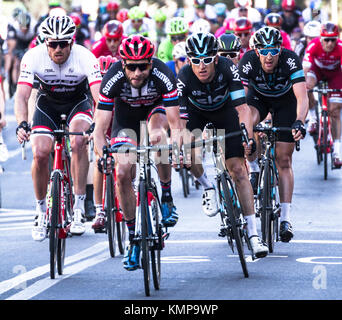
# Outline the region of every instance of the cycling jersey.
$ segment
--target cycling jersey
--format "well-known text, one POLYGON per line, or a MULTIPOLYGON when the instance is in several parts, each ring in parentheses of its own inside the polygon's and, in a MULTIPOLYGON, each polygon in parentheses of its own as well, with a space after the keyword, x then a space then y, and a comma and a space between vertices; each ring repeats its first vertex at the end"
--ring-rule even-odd
POLYGON ((303 66, 308 68, 314 65, 321 69, 325 71, 333 71, 340 70, 342 65, 341 61, 342 59, 342 41, 338 39, 335 47, 332 51, 328 53, 323 50, 320 37, 318 37, 311 41, 307 48, 303 61, 303 66))
POLYGON ((299 10, 294 10, 292 15, 290 17, 286 17, 283 11, 279 12, 283 20, 283 22, 281 28, 283 30, 290 35, 292 35, 291 34, 295 28, 299 27, 299 23, 304 21, 302 14, 299 10))
POLYGON ((88 92, 90 86, 101 82, 102 78, 97 59, 89 50, 82 46, 74 44, 71 50, 70 55, 65 63, 61 65, 54 63, 48 54, 46 45, 41 45, 29 50, 24 56, 21 63, 21 69, 18 84, 23 84, 33 86, 35 75, 40 83, 40 91, 53 101, 64 104, 66 102, 83 99, 84 93, 88 92))
POLYGON ((292 89, 292 85, 298 82, 305 82, 304 72, 298 56, 292 51, 283 48, 279 57, 279 61, 273 73, 268 74, 264 72, 261 66, 260 60, 254 50, 248 51, 239 62, 239 69, 243 86, 252 87, 259 93, 264 96, 271 97, 278 97, 284 95, 292 89))
MULTIPOLYGON (((215 67, 215 75, 213 79, 210 83, 202 83, 193 72, 191 65, 186 65, 179 71, 177 82, 179 101, 181 112, 188 112, 188 117, 187 128, 196 135, 196 129, 203 129, 208 122, 212 122, 217 129, 224 129, 226 133, 239 130, 239 123, 238 114, 235 108, 236 107, 246 103, 245 93, 240 78, 238 70, 231 60, 224 57, 219 57, 218 63, 215 67)), ((225 140, 225 158, 239 157, 243 157, 243 149, 241 145, 241 137, 240 137, 225 140)))
POLYGON ((98 109, 112 111, 114 107, 115 100, 115 110, 111 137, 118 137, 123 129, 126 132, 125 135, 136 141, 140 141, 140 121, 148 120, 152 113, 165 113, 165 108, 178 106, 178 100, 175 77, 170 69, 162 62, 156 58, 152 58, 152 68, 149 76, 145 83, 139 88, 133 88, 130 84, 125 75, 121 61, 117 62, 107 71, 101 84, 99 99, 98 109))
POLYGON ((130 19, 127 20, 122 23, 123 31, 123 33, 127 36, 138 34, 142 35, 146 37, 149 37, 151 41, 156 41, 156 29, 154 20, 147 18, 143 17, 143 22, 139 29, 139 30, 134 29, 133 27, 130 19))
POLYGON ((173 59, 172 53, 174 46, 171 41, 170 38, 167 38, 167 39, 161 42, 158 48, 157 57, 164 62, 172 61, 173 59))
POLYGON ((299 57, 302 62, 304 57, 304 56, 307 45, 308 44, 306 38, 304 37, 302 37, 296 45, 294 49, 294 51, 299 57))
POLYGON ((284 30, 280 30, 281 35, 283 40, 282 45, 282 47, 288 49, 288 50, 292 50, 291 41, 290 37, 284 30))
POLYGON ((20 28, 19 24, 16 20, 12 25, 8 25, 7 41, 8 40, 16 40, 16 45, 15 49, 18 50, 26 50, 29 46, 30 43, 36 35, 34 30, 33 23, 31 22, 28 30, 25 34, 20 28))

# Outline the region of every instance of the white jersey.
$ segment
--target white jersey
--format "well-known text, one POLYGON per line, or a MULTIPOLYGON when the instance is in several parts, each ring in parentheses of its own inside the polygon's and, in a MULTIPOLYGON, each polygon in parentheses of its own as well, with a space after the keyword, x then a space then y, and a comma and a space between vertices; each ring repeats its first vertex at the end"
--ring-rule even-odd
POLYGON ((40 45, 26 52, 21 62, 21 68, 18 83, 33 86, 34 78, 36 76, 40 83, 40 90, 49 97, 55 100, 65 102, 83 97, 83 94, 89 90, 89 87, 96 83, 100 83, 102 79, 97 59, 90 51, 81 45, 73 44, 68 60, 64 63, 60 65, 53 62, 49 56, 46 45, 40 45))

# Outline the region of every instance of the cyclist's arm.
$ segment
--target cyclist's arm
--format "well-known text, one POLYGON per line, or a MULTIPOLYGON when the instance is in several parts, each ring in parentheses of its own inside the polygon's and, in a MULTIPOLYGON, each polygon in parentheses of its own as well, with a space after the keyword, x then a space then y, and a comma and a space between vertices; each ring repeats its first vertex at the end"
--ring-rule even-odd
POLYGON ((112 115, 112 111, 99 109, 96 109, 95 115, 96 121, 96 123, 94 133, 94 148, 96 153, 101 157, 103 156, 103 151, 102 153, 103 146, 107 145, 105 135, 107 131, 111 121, 112 115))
POLYGON ((96 105, 97 105, 99 97, 99 92, 101 84, 100 82, 97 82, 95 83, 90 86, 90 90, 94 101, 96 105))
POLYGON ((308 112, 309 104, 307 92, 306 87, 306 83, 304 82, 299 82, 294 84, 293 85, 293 91, 296 97, 297 101, 297 116, 296 120, 300 120, 304 123, 308 112))
POLYGON ((28 119, 28 102, 31 94, 32 88, 31 86, 24 84, 19 84, 18 83, 15 97, 14 108, 15 114, 18 125, 19 124, 23 121, 27 121, 28 119))

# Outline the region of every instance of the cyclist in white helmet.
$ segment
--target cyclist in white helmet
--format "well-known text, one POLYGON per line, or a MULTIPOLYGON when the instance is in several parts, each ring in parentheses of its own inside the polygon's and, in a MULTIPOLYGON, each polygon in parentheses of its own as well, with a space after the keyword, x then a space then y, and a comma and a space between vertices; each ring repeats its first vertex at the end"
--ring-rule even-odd
MULTIPOLYGON (((67 114, 67 121, 70 131, 87 131, 92 123, 92 115, 93 101, 90 96, 97 102, 100 85, 102 78, 96 57, 87 49, 74 43, 73 37, 76 30, 73 20, 67 16, 60 17, 54 16, 44 20, 40 27, 40 33, 45 39, 45 43, 30 50, 25 54, 22 60, 20 74, 15 101, 15 113, 18 124, 17 131, 17 138, 20 144, 30 139, 31 130, 28 124, 28 99, 31 93, 34 79, 36 75, 40 83, 40 87, 36 102, 36 109, 33 117, 32 130, 51 132, 59 127, 61 114, 67 114)), ((53 136, 48 134, 34 134, 32 140, 33 161, 32 166, 32 176, 36 201, 36 216, 32 236, 34 240, 41 241, 45 239, 47 221, 45 221, 47 184, 49 179, 48 163, 54 140, 53 136)), ((89 164, 88 160, 86 138, 79 136, 71 136, 70 141, 72 150, 71 169, 74 185, 75 201, 73 209, 73 219, 70 231, 74 234, 80 235, 85 232, 84 217, 84 206, 87 174, 89 164)))

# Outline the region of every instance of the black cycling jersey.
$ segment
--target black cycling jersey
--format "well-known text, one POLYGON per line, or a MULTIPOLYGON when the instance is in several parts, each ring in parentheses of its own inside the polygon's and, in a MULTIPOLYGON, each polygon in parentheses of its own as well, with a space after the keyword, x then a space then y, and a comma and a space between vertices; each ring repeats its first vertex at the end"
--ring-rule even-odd
POLYGON ((294 10, 292 15, 290 17, 286 17, 283 11, 279 12, 280 16, 282 17, 283 21, 281 28, 283 30, 290 35, 292 35, 291 34, 295 28, 299 27, 299 22, 300 22, 304 21, 300 10, 294 10))
POLYGON ((216 67, 214 79, 209 83, 202 83, 193 72, 191 66, 189 65, 184 66, 179 72, 177 80, 179 103, 182 109, 185 107, 191 106, 206 111, 214 111, 226 105, 233 107, 235 107, 245 103, 245 94, 237 67, 228 59, 220 56, 216 67))
POLYGON ((130 107, 133 109, 154 106, 162 104, 166 107, 178 106, 178 101, 175 76, 172 72, 163 62, 156 58, 153 58, 151 72, 145 84, 139 89, 132 87, 125 75, 121 61, 116 62, 106 73, 101 84, 99 99, 98 109, 107 110, 112 110, 114 106, 114 100, 116 108, 120 105, 124 107, 130 107))
POLYGON ((259 58, 254 50, 246 52, 239 63, 239 69, 243 85, 254 89, 263 96, 272 97, 278 97, 283 95, 290 91, 294 83, 305 82, 304 71, 303 71, 301 62, 297 54, 292 51, 283 48, 280 54, 278 64, 273 73, 267 73, 263 71, 259 58))

